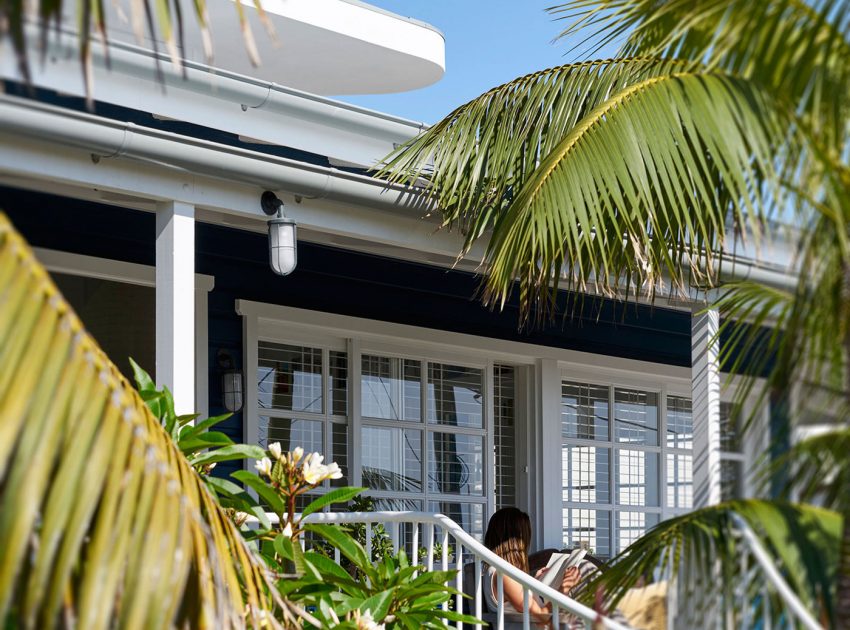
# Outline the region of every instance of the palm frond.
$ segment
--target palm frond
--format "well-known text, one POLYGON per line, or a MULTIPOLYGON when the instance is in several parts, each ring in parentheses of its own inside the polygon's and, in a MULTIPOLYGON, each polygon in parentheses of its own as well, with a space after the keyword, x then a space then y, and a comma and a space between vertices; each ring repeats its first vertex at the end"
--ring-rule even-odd
MULTIPOLYGON (((746 583, 741 573, 745 542, 738 536, 733 514, 739 515, 755 530, 780 567, 787 582, 808 608, 828 617, 832 614, 834 595, 832 588, 841 536, 842 519, 839 514, 821 508, 778 501, 741 500, 704 508, 664 521, 629 546, 627 550, 613 560, 607 570, 595 578, 582 593, 590 602, 600 586, 606 594, 609 605, 614 606, 627 592, 648 576, 657 575, 711 592, 692 591, 690 607, 701 597, 718 595, 727 607, 735 600, 731 589, 746 583)), ((748 611, 750 627, 756 627, 765 608, 755 605, 756 599, 764 594, 755 593, 748 611)), ((711 614, 725 620, 725 611, 713 610, 711 614)))
POLYGON ((850 444, 850 426, 845 425, 798 441, 784 454, 773 463, 773 468, 784 471, 786 478, 786 491, 802 501, 819 503, 844 514, 850 513, 850 444))
POLYGON ((753 81, 789 103, 790 107, 808 120, 814 130, 835 140, 847 138, 845 124, 850 106, 850 6, 845 0, 673 0, 662 2, 655 0, 572 0, 550 9, 551 13, 569 23, 559 37, 581 37, 592 51, 606 45, 623 43, 619 55, 672 55, 711 67, 718 67, 753 81))
POLYGON ((759 200, 761 181, 772 170, 771 150, 782 138, 775 110, 749 84, 719 72, 679 72, 678 62, 642 59, 579 64, 532 75, 494 90, 467 104, 396 152, 381 173, 393 180, 411 182, 424 177, 449 226, 457 224, 466 231, 467 246, 493 229, 485 254, 485 300, 492 305, 503 304, 518 279, 524 315, 534 303, 548 304, 559 286, 612 296, 639 287, 651 295, 665 280, 682 289, 690 280, 712 285, 728 228, 733 224, 757 238, 764 209, 759 200))
POLYGON ((62 624, 87 628, 124 627, 233 627, 278 625, 271 614, 293 621, 292 612, 278 598, 261 562, 255 558, 230 520, 138 395, 98 347, 4 215, 0 214, 0 547, 0 617, 7 626, 49 628, 62 624))

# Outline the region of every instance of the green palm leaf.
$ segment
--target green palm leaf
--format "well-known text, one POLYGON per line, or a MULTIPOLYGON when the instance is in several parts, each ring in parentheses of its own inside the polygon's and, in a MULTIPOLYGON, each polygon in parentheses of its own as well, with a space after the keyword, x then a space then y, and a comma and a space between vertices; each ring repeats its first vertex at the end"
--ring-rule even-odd
MULTIPOLYGON (((658 572, 672 580, 677 580, 725 597, 726 606, 735 599, 731 590, 743 583, 741 558, 745 551, 742 539, 737 536, 733 514, 739 514, 758 533, 780 567, 787 582, 810 610, 831 617, 835 593, 833 589, 842 524, 841 515, 818 507, 775 501, 745 500, 730 502, 698 510, 663 522, 632 544, 583 590, 583 597, 591 603, 599 586, 605 591, 609 606, 615 606, 629 589, 639 585, 644 578, 658 572)), ((765 609, 754 606, 747 627, 756 627, 765 609)), ((704 594, 695 589, 690 607, 704 594)), ((717 619, 727 619, 723 611, 712 610, 717 619)))
POLYGON ((87 628, 126 627, 235 627, 277 624, 271 613, 293 622, 289 607, 278 599, 264 569, 203 483, 134 390, 94 342, 6 217, 0 214, 0 459, 0 618, 8 625, 47 628, 63 623, 87 628))
POLYGON ((640 287, 651 295, 665 281, 680 289, 693 280, 712 285, 727 230, 733 224, 757 237, 764 209, 760 195, 763 178, 772 171, 772 152, 783 139, 777 111, 749 84, 721 72, 682 72, 677 61, 634 59, 565 66, 519 79, 471 101, 390 157, 381 174, 395 181, 415 182, 423 177, 448 226, 457 224, 466 231, 467 246, 484 235, 490 236, 485 255, 485 300, 494 306, 504 302, 518 279, 523 312, 527 316, 535 303, 549 304, 559 286, 610 295, 640 287))

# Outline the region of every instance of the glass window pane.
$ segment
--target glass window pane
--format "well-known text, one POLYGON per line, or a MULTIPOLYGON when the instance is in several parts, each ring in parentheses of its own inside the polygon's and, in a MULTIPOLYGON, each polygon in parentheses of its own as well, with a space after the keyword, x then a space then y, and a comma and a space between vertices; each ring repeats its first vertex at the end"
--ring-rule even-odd
POLYGON ((483 369, 463 367, 444 364, 428 363, 428 422, 439 424, 462 427, 483 428, 482 402, 483 382, 483 369))
POLYGON ((483 436, 437 432, 428 433, 429 458, 428 469, 429 491, 445 494, 457 494, 483 496, 483 436))
POLYGON ((667 429, 666 443, 668 447, 688 449, 693 449, 693 426, 692 407, 691 400, 686 398, 673 396, 668 396, 667 401, 667 429))
POLYGON ((617 496, 619 505, 642 506, 659 506, 659 454, 637 450, 617 449, 617 496))
POLYGON ((679 508, 693 508, 693 478, 692 467, 693 457, 689 455, 672 454, 668 453, 666 457, 666 499, 668 507, 679 508))
POLYGON ((563 438, 598 440, 608 441, 609 437, 609 391, 608 387, 567 382, 563 382, 562 387, 561 414, 562 420, 562 434, 563 438))
POLYGON ((495 497, 496 509, 516 505, 516 454, 515 415, 515 372, 512 366, 494 365, 494 438, 495 460, 495 497))
POLYGON ((610 526, 611 512, 603 510, 566 508, 563 511, 564 524, 563 537, 565 547, 571 549, 579 547, 587 549, 592 555, 602 558, 610 557, 611 553, 610 542, 610 526))
POLYGON ((739 414, 736 408, 732 403, 726 402, 720 402, 720 450, 726 452, 742 452, 739 425, 739 414))
POLYGON ((616 434, 615 441, 644 445, 658 445, 658 397, 657 393, 623 389, 615 389, 615 426, 616 434))
POLYGON ((617 526, 618 524, 618 540, 617 553, 621 552, 650 529, 660 522, 660 515, 651 513, 632 511, 623 511, 618 513, 617 526))
POLYGON ((277 418, 265 416, 259 416, 259 441, 260 445, 267 448, 270 443, 279 442, 283 451, 290 451, 299 446, 303 448, 305 452, 318 452, 325 455, 323 436, 323 421, 313 420, 277 418))
POLYGON ((342 470, 343 474, 342 478, 330 481, 331 486, 338 487, 347 486, 349 477, 348 446, 348 427, 345 423, 330 422, 331 432, 332 461, 336 462, 342 470))
MULTIPOLYGON (((477 503, 471 503, 449 502, 429 502, 429 511, 444 514, 456 522, 468 533, 469 533, 479 540, 483 540, 485 526, 484 517, 484 508, 483 504, 477 503)), ((441 557, 435 554, 435 559, 441 557)))
POLYGON ((348 360, 346 352, 334 351, 329 351, 329 395, 331 402, 331 414, 342 416, 347 416, 348 392, 347 384, 348 374, 348 360))
POLYGON ((422 443, 421 431, 386 427, 363 426, 361 431, 362 439, 362 477, 364 485, 376 490, 411 492, 421 493, 422 489, 421 465, 422 443))
MULTIPOLYGON (((407 499, 383 498, 375 498, 373 505, 375 511, 411 511, 418 512, 423 510, 423 504, 421 500, 407 499)), ((414 526, 410 523, 401 523, 399 527, 399 541, 400 547, 404 549, 409 559, 412 557, 413 531, 414 526)), ((419 541, 420 549, 423 544, 424 538, 422 528, 418 526, 419 532, 419 541)), ((389 536, 392 532, 392 528, 388 525, 384 528, 389 536)))
POLYGON ((609 449, 584 446, 566 446, 562 448, 563 501, 598 503, 610 503, 610 453, 609 449))
POLYGON ((258 347, 259 358, 258 367, 258 403, 261 408, 301 412, 323 413, 322 374, 322 353, 319 349, 260 341, 258 347))
POLYGON ((421 371, 420 362, 411 360, 367 355, 363 355, 361 365, 361 416, 384 419, 420 421, 421 417, 421 371))
POLYGON ((735 460, 730 460, 721 458, 720 480, 721 492, 721 500, 726 501, 743 498, 743 462, 735 460))

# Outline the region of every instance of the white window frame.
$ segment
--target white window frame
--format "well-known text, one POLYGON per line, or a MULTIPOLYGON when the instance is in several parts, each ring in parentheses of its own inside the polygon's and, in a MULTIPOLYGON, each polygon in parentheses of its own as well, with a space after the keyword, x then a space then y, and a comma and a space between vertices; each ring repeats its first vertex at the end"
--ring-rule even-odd
MULTIPOLYGON (((156 288, 156 267, 152 266, 67 252, 58 250, 43 248, 33 248, 37 258, 48 271, 73 276, 98 279, 153 288, 156 288)), ((195 411, 204 418, 209 416, 209 382, 208 293, 214 289, 214 276, 196 273, 195 278, 195 403, 195 411)))

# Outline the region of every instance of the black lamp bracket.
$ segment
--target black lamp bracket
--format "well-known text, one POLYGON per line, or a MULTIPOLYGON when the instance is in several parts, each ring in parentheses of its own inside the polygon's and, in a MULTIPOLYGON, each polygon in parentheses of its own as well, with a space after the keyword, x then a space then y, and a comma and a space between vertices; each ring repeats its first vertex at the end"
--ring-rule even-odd
POLYGON ((271 216, 277 215, 279 218, 282 214, 284 203, 271 191, 263 191, 261 198, 261 205, 262 209, 266 215, 271 216))

